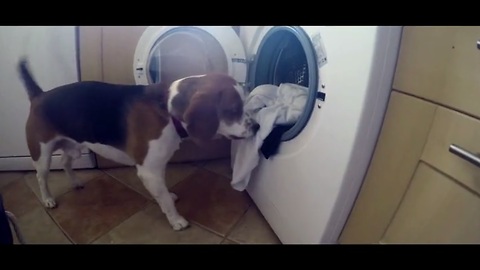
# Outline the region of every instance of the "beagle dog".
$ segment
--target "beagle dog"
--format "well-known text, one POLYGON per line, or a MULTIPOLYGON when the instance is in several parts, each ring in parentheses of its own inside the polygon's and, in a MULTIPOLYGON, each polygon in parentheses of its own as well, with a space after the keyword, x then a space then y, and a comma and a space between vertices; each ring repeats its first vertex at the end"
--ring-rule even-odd
POLYGON ((195 141, 200 143, 220 135, 230 139, 240 139, 253 136, 260 126, 244 114, 243 107, 245 96, 243 88, 231 77, 223 74, 210 74, 182 78, 170 84, 160 83, 148 85, 120 85, 94 81, 78 82, 57 87, 44 92, 32 76, 28 68, 26 58, 21 58, 18 64, 18 71, 30 101, 30 110, 26 125, 26 135, 29 151, 35 168, 43 202, 47 208, 56 208, 56 203, 49 190, 47 178, 53 151, 61 149, 63 169, 74 187, 78 189, 84 187, 75 176, 72 169, 72 160, 81 156, 81 150, 85 147, 106 158, 122 164, 135 166, 139 177, 158 204, 174 230, 181 230, 189 226, 188 221, 177 212, 174 202, 178 196, 169 192, 165 183, 165 169, 169 160, 178 148, 183 137, 189 136, 195 141))

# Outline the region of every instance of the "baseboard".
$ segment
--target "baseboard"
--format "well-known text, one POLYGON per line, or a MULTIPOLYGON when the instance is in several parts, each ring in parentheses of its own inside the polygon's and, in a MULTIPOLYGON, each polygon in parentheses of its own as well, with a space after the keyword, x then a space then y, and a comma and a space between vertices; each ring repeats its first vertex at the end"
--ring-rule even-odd
MULTIPOLYGON (((0 159, 0 171, 30 171, 34 170, 32 162, 31 157, 4 157, 0 159)), ((96 167, 95 157, 94 157, 93 153, 82 153, 81 157, 75 160, 72 167, 75 169, 92 168, 96 167)), ((61 163, 61 156, 59 155, 52 156, 51 169, 62 169, 63 167, 61 163)))
MULTIPOLYGON (((177 163, 194 162, 199 162, 218 159, 226 158, 230 158, 230 146, 231 142, 228 140, 223 138, 207 142, 201 146, 197 145, 189 139, 184 140, 180 145, 180 147, 175 153, 172 157, 169 162, 171 164, 177 163)), ((96 155, 96 159, 98 167, 102 169, 122 167, 126 167, 126 165, 120 164, 110 160, 104 158, 99 155, 96 155)))

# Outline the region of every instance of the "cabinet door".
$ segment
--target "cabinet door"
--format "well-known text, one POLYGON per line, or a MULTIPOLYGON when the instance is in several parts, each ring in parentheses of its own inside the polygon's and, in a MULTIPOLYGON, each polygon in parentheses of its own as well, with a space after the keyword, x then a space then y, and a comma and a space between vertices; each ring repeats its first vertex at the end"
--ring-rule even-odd
POLYGON ((103 75, 102 64, 102 26, 79 26, 79 34, 78 39, 79 49, 80 79, 82 81, 87 81, 92 80, 101 81, 103 80, 102 73, 103 75))
POLYGON ((461 157, 449 152, 449 147, 454 144, 468 152, 475 154, 480 153, 480 121, 476 119, 449 109, 438 107, 428 139, 421 158, 424 162, 461 183, 467 187, 475 191, 480 193, 480 168, 461 157))
POLYGON ((412 27, 404 28, 394 83, 394 89, 421 97, 472 115, 480 117, 480 107, 477 103, 480 99, 480 51, 477 47, 477 42, 480 38, 480 27, 476 26, 452 27, 447 26, 439 27, 412 27))
POLYGON ((452 45, 452 54, 451 61, 448 63, 447 74, 445 74, 445 85, 440 89, 439 98, 439 102, 455 109, 480 117, 480 50, 477 46, 477 43, 480 39, 480 27, 467 27, 460 27, 455 33, 452 45))
POLYGON ((418 167, 403 201, 398 210, 382 241, 384 243, 480 243, 480 198, 478 194, 466 189, 454 180, 438 172, 421 161, 418 167))
POLYGON ((103 63, 103 78, 105 82, 124 84, 135 84, 133 69, 134 52, 140 37, 146 28, 146 26, 102 26, 102 41, 103 63))
POLYGON ((416 166, 421 156, 423 147, 426 141, 430 127, 434 117, 436 106, 430 103, 394 91, 391 96, 383 126, 370 167, 351 214, 340 238, 340 243, 378 243, 383 235, 399 204, 415 171, 416 166))

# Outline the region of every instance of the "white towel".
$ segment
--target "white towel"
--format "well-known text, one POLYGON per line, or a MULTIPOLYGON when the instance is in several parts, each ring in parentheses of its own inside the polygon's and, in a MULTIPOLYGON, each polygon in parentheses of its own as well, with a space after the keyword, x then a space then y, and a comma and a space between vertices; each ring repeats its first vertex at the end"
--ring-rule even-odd
POLYGON ((251 171, 258 165, 260 152, 259 151, 265 139, 276 125, 287 124, 294 124, 298 119, 304 110, 308 93, 308 88, 295 84, 285 83, 278 86, 267 84, 255 87, 246 99, 245 110, 251 116, 260 124, 260 128, 255 136, 242 140, 232 142, 232 165, 233 173, 231 185, 235 190, 242 191, 247 187, 250 179, 251 171))

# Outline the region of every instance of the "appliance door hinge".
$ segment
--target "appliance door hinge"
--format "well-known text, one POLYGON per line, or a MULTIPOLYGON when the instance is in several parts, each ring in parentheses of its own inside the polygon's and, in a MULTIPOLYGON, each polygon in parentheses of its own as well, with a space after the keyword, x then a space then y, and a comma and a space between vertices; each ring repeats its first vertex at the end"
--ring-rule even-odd
MULTIPOLYGON (((232 63, 236 63, 245 64, 247 67, 247 78, 248 78, 248 72, 249 72, 251 64, 252 64, 253 60, 248 60, 244 58, 231 58, 232 63)), ((247 80, 247 82, 237 82, 243 87, 250 88, 251 84, 252 83, 248 82, 248 79, 247 80)))

